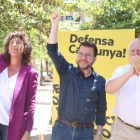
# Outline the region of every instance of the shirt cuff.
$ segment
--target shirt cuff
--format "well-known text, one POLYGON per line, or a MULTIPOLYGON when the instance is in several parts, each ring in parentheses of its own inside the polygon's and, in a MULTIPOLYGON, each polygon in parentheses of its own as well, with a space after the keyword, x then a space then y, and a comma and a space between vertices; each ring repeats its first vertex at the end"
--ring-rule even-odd
POLYGON ((100 118, 96 117, 96 125, 99 125, 104 126, 106 122, 105 119, 106 118, 100 118))
POLYGON ((58 43, 52 44, 47 43, 47 50, 51 52, 57 51, 58 49, 58 43))

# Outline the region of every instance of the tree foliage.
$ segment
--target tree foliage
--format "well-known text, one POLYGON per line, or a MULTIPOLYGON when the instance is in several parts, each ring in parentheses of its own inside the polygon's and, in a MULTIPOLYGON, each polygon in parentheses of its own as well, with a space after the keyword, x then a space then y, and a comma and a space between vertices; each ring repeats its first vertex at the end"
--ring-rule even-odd
POLYGON ((80 5, 86 13, 89 18, 90 16, 93 20, 89 22, 85 22, 80 26, 80 30, 84 30, 103 29, 135 29, 135 33, 136 37, 140 37, 140 0, 103 0, 99 2, 100 1, 95 0, 94 2, 89 3, 85 3, 80 5))
MULTIPOLYGON (((75 0, 76 3, 68 2, 68 3, 64 0, 0 0, 0 52, 3 52, 3 47, 4 39, 8 33, 10 33, 16 30, 26 32, 26 33, 30 39, 33 48, 32 55, 32 60, 37 58, 39 62, 40 60, 41 59, 46 60, 51 67, 52 65, 52 61, 48 55, 47 56, 47 52, 46 47, 51 27, 51 23, 50 18, 51 14, 56 11, 60 11, 62 15, 68 14, 69 12, 67 11, 73 11, 77 8, 77 4, 79 0, 75 0)), ((74 24, 74 22, 65 21, 60 23, 59 30, 72 30, 74 29, 79 27, 74 24)))
MULTIPOLYGON (((16 30, 25 31, 30 39, 33 47, 33 59, 44 59, 51 63, 50 58, 46 55, 47 51, 46 50, 46 46, 51 27, 50 16, 54 11, 60 11, 62 15, 67 14, 71 11, 84 12, 88 15, 87 16, 92 18, 93 20, 89 22, 85 22, 79 26, 75 24, 75 22, 66 21, 60 22, 59 30, 81 30, 104 29, 136 29, 136 37, 140 37, 140 0, 103 0, 99 2, 96 0, 89 2, 89 0, 32 0, 0 0, 0 52, 2 51, 3 41, 7 34, 16 30)), ((74 14, 75 19, 79 16, 74 14)))
POLYGON ((19 0, 0 0, 0 44, 1 50, 2 52, 3 41, 7 34, 16 30, 18 30, 26 32, 28 36, 29 37, 33 47, 33 58, 36 59, 36 58, 41 59, 49 59, 47 55, 46 57, 45 51, 46 53, 46 46, 51 27, 50 16, 53 12, 57 10, 62 11, 61 4, 62 6, 63 2, 62 0, 19 0))

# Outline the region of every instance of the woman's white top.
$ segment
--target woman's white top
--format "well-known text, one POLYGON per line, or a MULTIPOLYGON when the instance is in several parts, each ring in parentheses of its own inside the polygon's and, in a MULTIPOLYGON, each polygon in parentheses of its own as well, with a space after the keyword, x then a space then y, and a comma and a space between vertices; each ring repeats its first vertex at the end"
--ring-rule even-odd
POLYGON ((9 119, 11 106, 14 92, 16 82, 18 74, 19 73, 17 73, 11 77, 9 79, 8 76, 8 67, 7 67, 3 70, 4 71, 0 73, 0 123, 4 125, 7 125, 8 127, 9 123, 9 119))

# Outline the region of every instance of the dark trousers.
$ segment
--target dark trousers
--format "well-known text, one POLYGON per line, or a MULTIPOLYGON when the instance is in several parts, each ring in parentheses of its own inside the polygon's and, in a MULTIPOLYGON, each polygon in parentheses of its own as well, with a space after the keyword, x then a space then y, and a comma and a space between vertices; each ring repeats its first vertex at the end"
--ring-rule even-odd
POLYGON ((4 125, 0 123, 0 140, 7 140, 7 138, 8 126, 4 125))

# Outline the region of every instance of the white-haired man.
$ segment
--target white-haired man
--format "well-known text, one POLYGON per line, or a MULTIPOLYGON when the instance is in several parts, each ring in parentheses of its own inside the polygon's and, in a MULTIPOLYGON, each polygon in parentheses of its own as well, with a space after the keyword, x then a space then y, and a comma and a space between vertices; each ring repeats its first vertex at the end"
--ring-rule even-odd
POLYGON ((130 42, 128 49, 129 56, 129 60, 130 64, 128 65, 122 66, 117 68, 114 72, 111 79, 110 79, 106 82, 106 86, 105 89, 107 93, 115 95, 116 99, 115 106, 113 112, 115 116, 115 119, 111 129, 112 134, 110 140, 140 140, 140 38, 137 38, 130 42))

